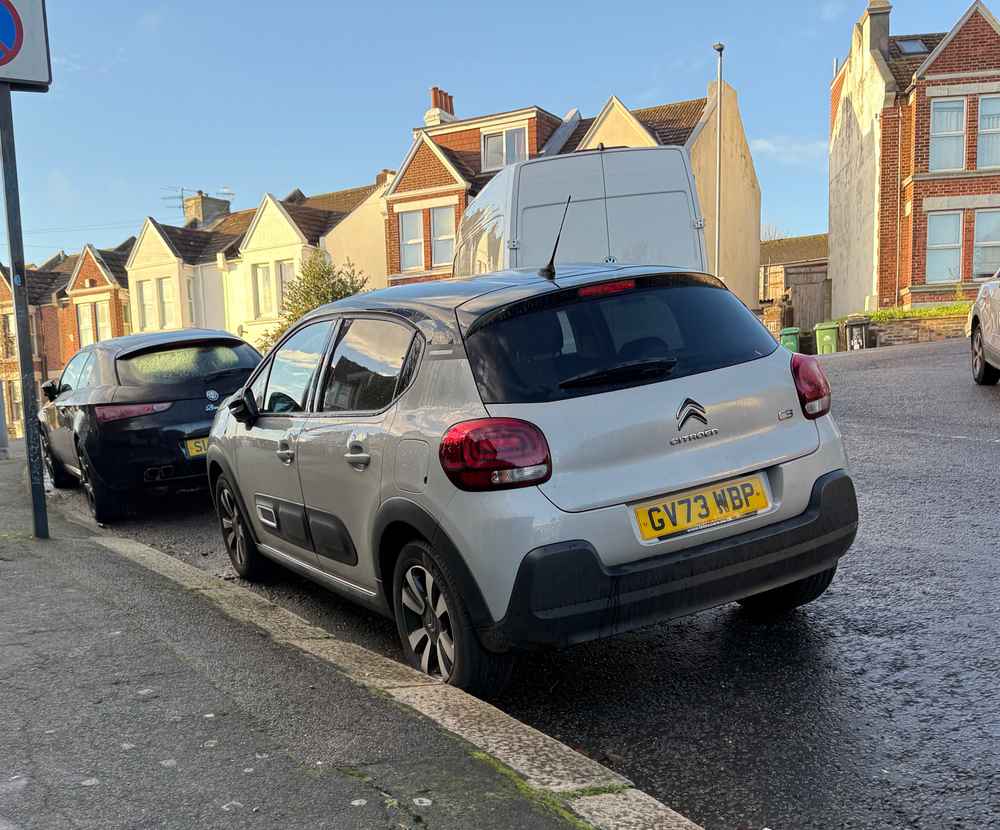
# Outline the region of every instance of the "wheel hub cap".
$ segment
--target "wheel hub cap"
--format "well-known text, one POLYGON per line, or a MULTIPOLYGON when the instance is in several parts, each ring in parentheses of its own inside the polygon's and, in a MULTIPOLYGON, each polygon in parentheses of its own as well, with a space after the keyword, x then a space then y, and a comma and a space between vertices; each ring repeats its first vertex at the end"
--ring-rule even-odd
POLYGON ((439 585, 428 570, 422 566, 414 565, 406 571, 401 589, 404 627, 410 647, 421 670, 432 676, 447 680, 454 667, 454 643, 449 608, 446 598, 439 585))

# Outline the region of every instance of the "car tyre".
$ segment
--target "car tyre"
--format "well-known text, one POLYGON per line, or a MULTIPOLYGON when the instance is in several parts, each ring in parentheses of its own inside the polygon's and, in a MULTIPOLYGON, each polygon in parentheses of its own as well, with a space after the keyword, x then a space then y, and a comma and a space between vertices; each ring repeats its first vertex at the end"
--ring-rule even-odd
POLYGON ((53 485, 57 489, 69 489, 77 486, 79 482, 74 476, 65 469, 64 465, 55 458, 47 437, 43 431, 40 437, 40 441, 43 460, 46 470, 53 485))
POLYGON ((401 644, 408 663, 417 670, 476 695, 485 697, 497 695, 507 686, 513 673, 514 659, 512 654, 498 654, 484 649, 474 629, 463 601, 444 563, 424 540, 415 540, 404 545, 396 562, 393 579, 393 607, 401 644))
POLYGON ((118 496, 102 483, 96 473, 87 453, 78 446, 77 450, 81 473, 80 485, 84 492, 92 516, 98 525, 104 526, 120 518, 123 513, 123 496, 118 496))
POLYGON ((764 620, 780 617, 787 614, 796 608, 814 601, 826 591, 838 570, 836 566, 788 584, 742 599, 740 603, 749 615, 764 620))
POLYGON ((972 372, 975 383, 979 385, 996 385, 1000 379, 1000 370, 988 363, 986 359, 981 327, 977 325, 973 330, 971 340, 972 362, 972 372))
POLYGON ((260 553, 255 543, 235 490, 223 474, 216 483, 215 494, 216 507, 225 546, 234 569, 241 578, 250 582, 261 582, 272 573, 272 562, 260 553))

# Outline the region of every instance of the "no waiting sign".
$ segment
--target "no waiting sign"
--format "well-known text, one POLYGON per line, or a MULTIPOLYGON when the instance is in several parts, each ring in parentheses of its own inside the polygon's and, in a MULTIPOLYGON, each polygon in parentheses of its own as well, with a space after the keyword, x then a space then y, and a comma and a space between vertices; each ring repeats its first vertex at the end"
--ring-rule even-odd
POLYGON ((51 82, 51 70, 44 0, 0 0, 0 83, 9 84, 15 89, 46 91, 51 82))

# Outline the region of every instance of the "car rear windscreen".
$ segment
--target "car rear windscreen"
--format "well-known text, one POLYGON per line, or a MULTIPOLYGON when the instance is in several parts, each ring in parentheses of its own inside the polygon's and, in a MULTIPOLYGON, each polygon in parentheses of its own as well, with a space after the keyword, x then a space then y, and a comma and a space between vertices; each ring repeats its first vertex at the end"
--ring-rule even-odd
POLYGON ((759 320, 729 291, 710 278, 697 275, 667 275, 614 281, 548 294, 492 312, 471 326, 466 338, 467 353, 484 403, 520 403, 547 402, 694 375, 758 359, 774 352, 778 344, 759 320))
POLYGON ((253 348, 245 344, 208 343, 202 344, 172 346, 121 358, 117 362, 119 381, 124 386, 167 385, 184 384, 199 380, 210 381, 227 375, 253 371, 261 359, 253 348))

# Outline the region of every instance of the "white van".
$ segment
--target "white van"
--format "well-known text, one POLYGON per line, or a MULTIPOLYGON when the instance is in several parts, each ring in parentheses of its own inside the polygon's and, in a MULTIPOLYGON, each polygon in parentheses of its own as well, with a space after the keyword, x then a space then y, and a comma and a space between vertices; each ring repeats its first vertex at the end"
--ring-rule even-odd
POLYGON ((679 147, 656 147, 589 151, 534 159, 510 165, 497 174, 466 209, 459 228, 454 273, 459 278, 511 268, 542 267, 549 261, 568 196, 572 196, 557 254, 557 263, 628 263, 672 266, 702 272, 707 270, 703 225, 687 153, 679 147))

